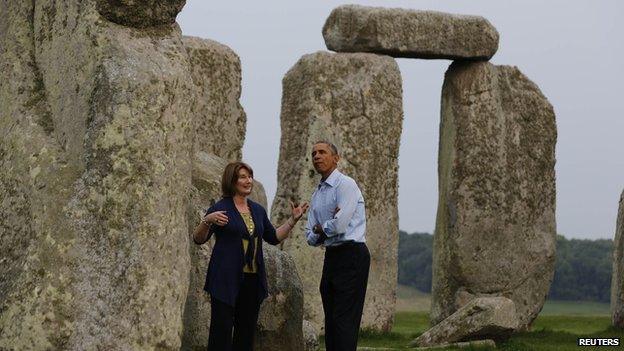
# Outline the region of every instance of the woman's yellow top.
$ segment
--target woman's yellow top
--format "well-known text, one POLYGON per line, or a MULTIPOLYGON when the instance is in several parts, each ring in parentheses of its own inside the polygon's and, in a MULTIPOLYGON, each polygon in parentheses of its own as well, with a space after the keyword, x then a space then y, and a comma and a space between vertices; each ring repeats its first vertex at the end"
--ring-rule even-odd
MULTIPOLYGON (((253 238, 253 234, 255 227, 251 213, 240 213, 245 223, 249 233, 253 238)), ((248 273, 257 273, 257 263, 255 259, 258 247, 258 238, 254 237, 253 240, 256 240, 253 256, 254 258, 251 269, 246 265, 244 265, 243 272, 248 273)), ((246 252, 249 244, 249 241, 245 239, 242 239, 243 248, 243 252, 246 252)))

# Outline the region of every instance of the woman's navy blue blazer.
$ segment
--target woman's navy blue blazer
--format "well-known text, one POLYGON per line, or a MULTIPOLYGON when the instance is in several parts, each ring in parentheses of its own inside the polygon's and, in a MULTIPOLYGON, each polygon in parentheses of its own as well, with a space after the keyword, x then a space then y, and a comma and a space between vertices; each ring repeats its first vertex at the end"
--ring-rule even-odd
MULTIPOLYGON (((208 292, 211 296, 231 306, 235 305, 236 298, 243 280, 244 255, 242 242, 243 234, 248 230, 231 197, 224 197, 207 210, 206 214, 218 211, 225 211, 229 222, 224 226, 212 225, 211 229, 216 240, 209 263, 204 290, 208 292)), ((279 242, 276 235, 276 230, 269 220, 266 211, 260 204, 247 200, 254 223, 254 233, 259 239, 255 260, 257 264, 257 272, 260 284, 258 295, 259 301, 264 300, 268 295, 267 280, 262 248, 262 242, 265 241, 276 246, 279 242)))

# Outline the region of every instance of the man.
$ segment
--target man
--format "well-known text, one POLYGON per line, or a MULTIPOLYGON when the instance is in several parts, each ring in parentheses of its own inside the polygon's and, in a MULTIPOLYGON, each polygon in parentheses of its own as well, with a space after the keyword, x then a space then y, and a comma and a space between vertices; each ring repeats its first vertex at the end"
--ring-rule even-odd
POLYGON ((359 328, 362 315, 370 264, 370 255, 365 243, 366 222, 364 200, 359 188, 353 179, 341 173, 337 168, 340 157, 336 146, 326 141, 319 141, 313 145, 312 156, 314 168, 321 176, 321 181, 312 196, 306 229, 306 237, 309 244, 313 246, 322 245, 326 248, 320 290, 325 317, 325 342, 327 351, 356 351, 359 328))

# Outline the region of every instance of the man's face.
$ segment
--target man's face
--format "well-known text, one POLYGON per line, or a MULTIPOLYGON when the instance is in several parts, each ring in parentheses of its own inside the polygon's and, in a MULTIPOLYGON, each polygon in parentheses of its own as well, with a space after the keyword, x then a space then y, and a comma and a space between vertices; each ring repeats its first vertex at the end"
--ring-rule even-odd
POLYGON ((339 156, 333 153, 329 145, 322 143, 318 143, 313 146, 312 155, 313 166, 317 172, 324 176, 328 176, 337 166, 339 160, 339 156))

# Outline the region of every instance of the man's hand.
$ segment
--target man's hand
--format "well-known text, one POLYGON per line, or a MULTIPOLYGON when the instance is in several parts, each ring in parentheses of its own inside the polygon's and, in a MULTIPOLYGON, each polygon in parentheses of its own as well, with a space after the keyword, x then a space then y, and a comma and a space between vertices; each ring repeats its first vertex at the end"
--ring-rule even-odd
POLYGON ((327 239, 327 236, 324 231, 321 225, 319 224, 314 225, 314 226, 312 230, 315 234, 319 235, 319 237, 316 242, 317 244, 322 243, 327 239))

